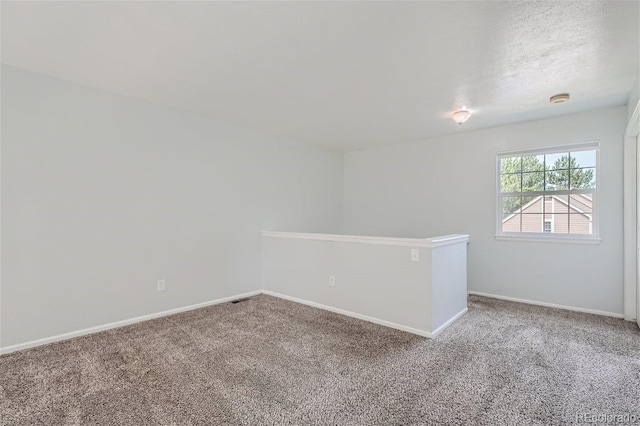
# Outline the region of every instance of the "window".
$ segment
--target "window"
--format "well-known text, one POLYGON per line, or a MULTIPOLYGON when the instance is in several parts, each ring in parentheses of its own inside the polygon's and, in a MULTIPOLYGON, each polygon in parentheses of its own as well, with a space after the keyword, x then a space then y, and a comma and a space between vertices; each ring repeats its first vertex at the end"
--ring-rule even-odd
POLYGON ((597 171, 599 159, 598 143, 593 143, 545 149, 524 151, 499 154, 497 160, 497 183, 498 193, 497 236, 531 236, 575 238, 597 238, 596 206, 597 192, 597 171))

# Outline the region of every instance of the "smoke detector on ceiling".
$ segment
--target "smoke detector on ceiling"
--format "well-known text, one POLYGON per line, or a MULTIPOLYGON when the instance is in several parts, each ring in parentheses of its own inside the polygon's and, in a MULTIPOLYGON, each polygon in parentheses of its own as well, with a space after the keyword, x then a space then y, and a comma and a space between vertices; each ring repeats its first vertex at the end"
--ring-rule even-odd
POLYGON ((552 96, 549 100, 551 104, 555 104, 567 102, 570 98, 570 97, 569 93, 563 93, 552 96))

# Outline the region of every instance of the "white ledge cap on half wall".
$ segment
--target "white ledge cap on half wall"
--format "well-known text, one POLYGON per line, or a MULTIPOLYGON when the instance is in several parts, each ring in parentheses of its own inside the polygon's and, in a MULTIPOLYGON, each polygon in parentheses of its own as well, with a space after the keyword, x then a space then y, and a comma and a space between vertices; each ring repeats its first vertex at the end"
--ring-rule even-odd
POLYGON ((426 238, 404 238, 386 237, 364 236, 341 235, 331 234, 309 233, 277 232, 275 231, 262 231, 262 236, 267 237, 297 239, 316 240, 340 242, 346 242, 385 245, 413 247, 419 247, 432 248, 469 241, 469 235, 465 234, 454 234, 442 236, 426 238))

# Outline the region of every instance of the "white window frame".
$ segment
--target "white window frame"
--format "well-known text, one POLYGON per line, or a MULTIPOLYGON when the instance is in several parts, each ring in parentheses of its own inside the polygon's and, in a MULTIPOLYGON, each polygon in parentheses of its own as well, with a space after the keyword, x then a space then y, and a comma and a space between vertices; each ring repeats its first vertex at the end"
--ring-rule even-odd
MULTIPOLYGON (((496 156, 496 186, 495 190, 496 198, 496 232, 495 236, 496 240, 519 241, 552 242, 594 244, 599 244, 601 240, 599 230, 599 211, 598 206, 600 202, 599 191, 601 178, 600 159, 600 145, 598 141, 591 142, 556 146, 523 150, 499 152, 496 156), (520 156, 542 155, 586 150, 596 150, 596 177, 595 188, 593 189, 594 199, 592 207, 592 234, 562 234, 546 233, 502 232, 502 218, 503 220, 501 193, 501 159, 520 156)), ((558 192, 539 191, 542 196, 558 192)), ((570 194, 571 190, 561 191, 570 194)))

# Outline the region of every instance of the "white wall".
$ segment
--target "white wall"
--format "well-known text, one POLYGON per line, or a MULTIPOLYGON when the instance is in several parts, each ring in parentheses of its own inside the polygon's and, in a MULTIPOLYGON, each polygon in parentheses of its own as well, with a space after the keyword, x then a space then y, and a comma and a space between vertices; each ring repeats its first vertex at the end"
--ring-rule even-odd
POLYGON ((637 105, 640 100, 640 71, 631 90, 627 105, 627 122, 630 120, 637 105))
POLYGON ((341 231, 343 154, 285 142, 174 110, 170 110, 9 67, 2 67, 2 229, 1 346, 8 346, 125 319, 261 289, 261 229, 296 230, 337 233, 341 231), (157 279, 166 279, 166 292, 155 291, 157 279))
POLYGON ((430 239, 358 238, 346 236, 316 234, 274 233, 264 233, 263 246, 264 289, 267 293, 396 328, 428 337, 433 337, 467 310, 466 256, 468 235, 453 235, 430 239), (412 258, 414 249, 418 254, 417 260, 412 258), (331 277, 335 280, 334 285, 330 285, 331 277))
POLYGON ((638 148, 637 131, 640 125, 632 118, 640 99, 640 72, 636 78, 629 97, 627 107, 627 123, 624 145, 624 231, 624 277, 625 282, 624 293, 624 315, 626 320, 638 319, 638 290, 637 267, 638 253, 637 238, 639 230, 637 218, 638 211, 637 207, 638 181, 638 148))
POLYGON ((352 152, 345 154, 344 231, 348 234, 357 234, 404 237, 424 237, 456 233, 469 234, 468 267, 469 290, 479 292, 618 314, 623 312, 623 186, 623 136, 626 123, 626 108, 622 106, 591 111, 574 115, 434 138, 425 141, 352 152), (496 241, 494 237, 496 208, 495 179, 496 152, 599 140, 601 144, 601 166, 598 175, 601 243, 597 245, 581 245, 545 242, 496 241))

